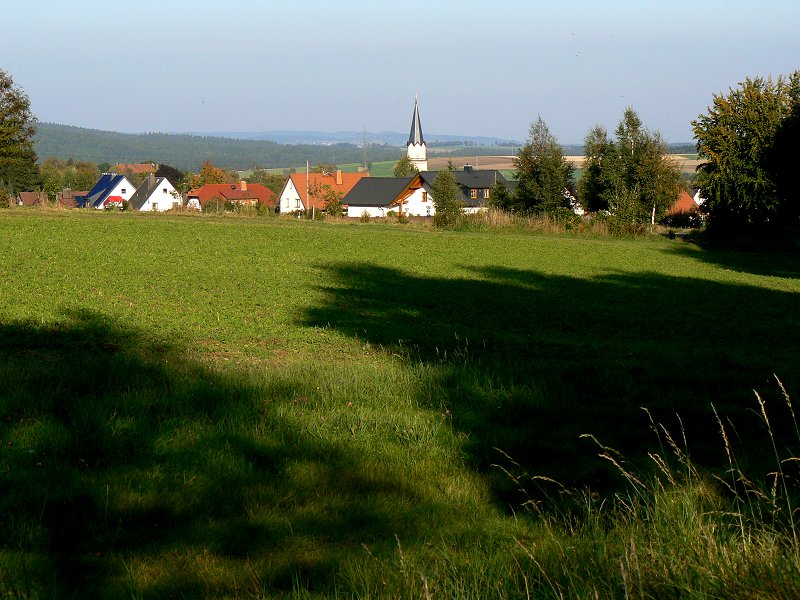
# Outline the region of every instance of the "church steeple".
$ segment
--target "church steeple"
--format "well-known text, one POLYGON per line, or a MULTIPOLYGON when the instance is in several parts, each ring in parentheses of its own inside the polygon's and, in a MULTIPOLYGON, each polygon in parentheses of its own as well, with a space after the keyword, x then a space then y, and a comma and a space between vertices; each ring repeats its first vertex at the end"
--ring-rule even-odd
POLYGON ((427 171, 427 164, 426 147, 422 131, 418 105, 418 96, 415 100, 414 110, 409 138, 407 145, 407 156, 417 168, 420 171, 427 171))

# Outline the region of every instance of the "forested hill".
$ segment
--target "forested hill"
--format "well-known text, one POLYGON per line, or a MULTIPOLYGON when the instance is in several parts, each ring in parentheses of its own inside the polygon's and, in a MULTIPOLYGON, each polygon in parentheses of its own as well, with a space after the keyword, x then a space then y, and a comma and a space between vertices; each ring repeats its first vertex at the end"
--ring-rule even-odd
MULTIPOLYGON (((364 157, 362 149, 352 144, 312 145, 284 145, 269 141, 232 139, 219 137, 159 133, 127 134, 88 129, 49 123, 40 123, 34 140, 36 153, 40 161, 52 156, 60 158, 101 163, 127 163, 150 162, 167 164, 183 170, 198 170, 202 163, 209 160, 219 167, 234 169, 294 167, 308 160, 313 164, 326 163, 360 163, 364 157)), ((402 156, 404 149, 391 146, 373 145, 368 148, 367 161, 396 160, 402 156)))

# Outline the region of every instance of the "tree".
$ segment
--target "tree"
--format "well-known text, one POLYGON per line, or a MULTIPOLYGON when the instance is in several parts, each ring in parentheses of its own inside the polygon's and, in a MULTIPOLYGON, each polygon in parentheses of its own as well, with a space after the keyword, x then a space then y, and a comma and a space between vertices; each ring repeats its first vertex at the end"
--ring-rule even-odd
POLYGON ((667 146, 660 134, 646 129, 635 111, 629 106, 615 131, 616 140, 612 142, 604 128, 598 126, 589 131, 585 139, 585 150, 587 157, 587 180, 581 182, 581 202, 591 210, 608 209, 620 224, 653 222, 662 216, 678 197, 681 179, 680 170, 675 162, 667 156, 667 146))
POLYGON ((28 97, 19 87, 15 86, 11 77, 4 71, 0 69, 0 183, 9 186, 13 192, 22 191, 32 191, 39 186, 39 176, 33 142, 33 137, 36 131, 36 119, 31 112, 28 97))
POLYGON ((432 201, 434 205, 435 211, 433 222, 436 227, 444 228, 457 226, 463 215, 462 211, 463 203, 460 199, 460 191, 456 181, 455 176, 451 170, 447 169, 438 172, 431 189, 432 201))
POLYGON ((155 177, 164 177, 178 190, 180 190, 183 179, 184 181, 185 173, 174 167, 164 164, 159 164, 155 173, 155 177))
POLYGON ((43 161, 39 167, 41 186, 46 193, 50 201, 55 201, 59 193, 66 188, 83 191, 90 190, 98 180, 101 174, 100 170, 97 165, 91 162, 83 161, 64 160, 54 157, 49 157, 43 161))
POLYGON ((525 211, 540 211, 551 212, 559 208, 569 206, 564 192, 574 187, 572 165, 563 157, 563 148, 551 133, 542 118, 538 117, 537 121, 531 125, 527 143, 521 147, 515 160, 516 174, 518 183, 514 205, 519 209, 525 211))
POLYGON ((606 130, 600 126, 596 126, 589 131, 584 140, 584 151, 585 159, 583 175, 578 184, 578 196, 583 206, 587 211, 594 212, 609 209, 608 202, 610 183, 608 175, 603 168, 613 151, 613 145, 609 140, 606 130))
POLYGON ((188 189, 195 189, 207 184, 235 183, 238 179, 238 177, 227 171, 221 168, 215 167, 211 161, 207 161, 202 166, 199 174, 186 174, 188 189))
POLYGON ((496 180, 490 191, 490 197, 489 206, 505 210, 509 210, 512 206, 513 198, 506 185, 506 184, 499 180, 496 180))
POLYGON ((725 231, 782 226, 789 218, 795 227, 800 209, 797 179, 795 172, 798 156, 798 134, 800 130, 800 70, 788 77, 747 79, 725 96, 715 95, 707 113, 692 121, 699 156, 706 161, 699 167, 694 181, 706 199, 704 210, 709 214, 709 227, 725 231))
POLYGON ((286 175, 278 173, 272 173, 265 169, 257 167, 255 167, 247 181, 253 183, 257 183, 263 185, 277 194, 280 194, 286 182, 286 175))
POLYGON ((393 171, 394 177, 410 177, 418 173, 418 168, 408 156, 409 155, 404 155, 395 165, 393 171))

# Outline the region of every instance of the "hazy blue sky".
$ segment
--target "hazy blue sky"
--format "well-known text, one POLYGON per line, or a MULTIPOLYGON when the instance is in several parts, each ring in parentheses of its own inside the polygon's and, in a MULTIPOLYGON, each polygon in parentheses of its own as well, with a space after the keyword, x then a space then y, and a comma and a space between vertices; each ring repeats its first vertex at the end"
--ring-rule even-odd
POLYGON ((388 2, 355 0, 274 2, 171 0, 142 0, 127 4, 94 1, 22 0, 4 4, 0 64, 30 96, 33 111, 41 121, 127 132, 168 131, 362 130, 407 130, 417 92, 424 132, 524 139, 530 124, 540 114, 561 143, 579 143, 592 125, 601 124, 613 131, 627 105, 635 108, 647 127, 660 131, 670 143, 692 140, 690 120, 706 110, 714 93, 725 92, 746 77, 786 74, 800 67, 800 4, 797 0, 731 1, 686 0, 593 2, 577 0, 535 2, 519 0, 403 0, 388 2))

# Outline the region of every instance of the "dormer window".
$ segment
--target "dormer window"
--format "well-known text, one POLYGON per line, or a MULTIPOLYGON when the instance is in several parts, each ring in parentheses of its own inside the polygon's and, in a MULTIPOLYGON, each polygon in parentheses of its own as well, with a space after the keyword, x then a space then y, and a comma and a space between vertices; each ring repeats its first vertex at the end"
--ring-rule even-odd
POLYGON ((471 189, 470 192, 470 198, 473 199, 477 199, 478 195, 478 190, 476 189, 471 189))

